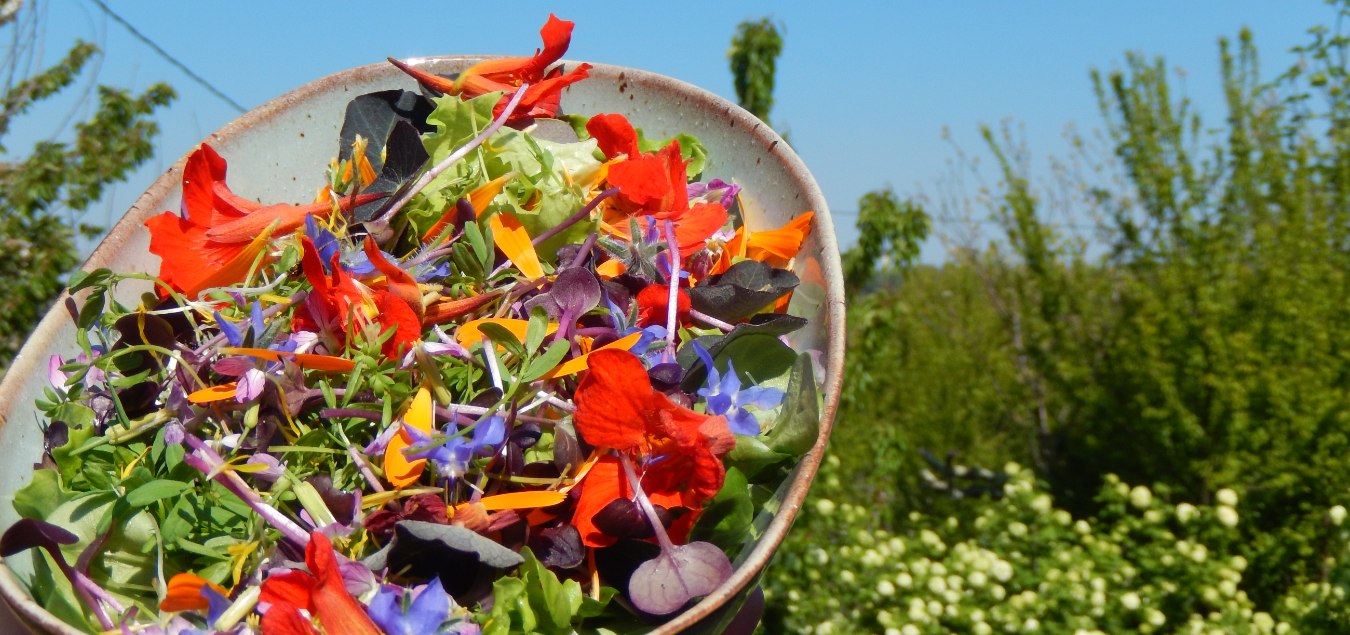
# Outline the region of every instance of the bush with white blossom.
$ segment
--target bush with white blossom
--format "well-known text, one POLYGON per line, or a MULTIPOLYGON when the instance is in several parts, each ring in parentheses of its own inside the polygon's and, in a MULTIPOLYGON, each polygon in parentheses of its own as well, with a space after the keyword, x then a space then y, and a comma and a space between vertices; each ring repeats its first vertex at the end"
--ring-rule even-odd
MULTIPOLYGON (((1056 507, 1028 470, 1010 464, 1002 498, 958 501, 962 511, 951 517, 910 513, 895 532, 881 528, 887 513, 850 502, 832 473, 838 460, 831 456, 823 467, 821 482, 767 575, 764 585, 768 607, 761 632, 917 634, 937 633, 1231 633, 1270 634, 1350 632, 1350 608, 1344 590, 1350 571, 1327 557, 1328 581, 1300 584, 1268 611, 1256 607, 1241 587, 1248 563, 1240 554, 1241 500, 1231 488, 1215 492, 1213 505, 1170 504, 1161 493, 1108 476, 1099 496, 1100 510, 1095 517, 1077 519, 1056 507)), ((1339 505, 1326 512, 1337 553, 1342 553, 1348 536, 1339 529, 1346 512, 1339 505)))

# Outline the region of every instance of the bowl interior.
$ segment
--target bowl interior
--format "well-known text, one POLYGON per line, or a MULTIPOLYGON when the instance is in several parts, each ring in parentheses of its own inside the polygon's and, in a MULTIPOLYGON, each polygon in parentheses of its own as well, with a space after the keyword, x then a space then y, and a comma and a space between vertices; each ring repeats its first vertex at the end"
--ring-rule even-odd
MULTIPOLYGON (((731 598, 757 575, 787 530, 817 469, 837 404, 843 357, 843 289, 835 237, 825 198, 800 160, 779 136, 752 115, 711 93, 666 77, 623 67, 596 64, 589 79, 572 86, 563 95, 562 110, 577 113, 623 112, 651 138, 665 138, 685 131, 705 143, 710 157, 704 175, 734 181, 743 186, 742 203, 745 221, 751 231, 774 228, 811 209, 816 220, 796 264, 801 283, 789 311, 812 322, 791 336, 794 349, 820 351, 824 372, 821 434, 815 446, 778 493, 782 503, 775 514, 765 513, 756 520, 761 529, 759 541, 740 555, 734 577, 700 603, 655 632, 676 632, 698 622, 731 598)), ((229 163, 228 184, 239 195, 265 202, 309 201, 331 158, 337 154, 339 133, 347 102, 360 94, 394 88, 416 89, 414 82, 386 63, 348 70, 307 84, 240 117, 206 139, 229 163)), ((7 452, 0 464, 0 529, 18 520, 12 505, 14 492, 30 481, 32 464, 42 455, 41 419, 33 404, 43 394, 49 355, 75 355, 74 325, 59 301, 27 342, 0 387, 0 444, 7 452)), ((105 267, 118 271, 157 272, 160 259, 148 252, 149 236, 142 223, 152 215, 180 208, 182 160, 157 180, 117 224, 85 265, 86 269, 105 267)), ((76 633, 37 606, 19 582, 32 570, 26 556, 0 561, 0 593, 35 632, 76 633)), ((453 74, 479 58, 440 57, 412 61, 435 73, 453 74)), ((127 302, 142 290, 123 284, 127 302)), ((0 610, 0 627, 5 627, 6 614, 0 610)))

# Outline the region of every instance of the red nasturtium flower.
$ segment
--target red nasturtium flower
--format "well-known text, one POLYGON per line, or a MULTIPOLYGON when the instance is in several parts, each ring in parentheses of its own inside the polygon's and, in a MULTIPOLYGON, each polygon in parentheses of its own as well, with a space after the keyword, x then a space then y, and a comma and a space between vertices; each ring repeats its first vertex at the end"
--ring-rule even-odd
POLYGON ((385 277, 387 288, 373 293, 358 283, 339 262, 336 253, 329 262, 330 273, 326 272, 317 249, 309 237, 303 237, 301 268, 313 289, 293 319, 292 330, 328 333, 341 343, 346 341, 349 326, 358 329, 373 321, 381 326, 381 332, 392 329, 393 333, 383 346, 382 351, 388 359, 396 359, 401 352, 421 338, 421 315, 423 311, 417 284, 409 274, 388 262, 370 240, 366 246, 366 252, 372 263, 385 277))
MULTIPOLYGON (((159 277, 176 290, 191 298, 208 288, 228 285, 242 280, 258 255, 264 251, 268 237, 288 234, 303 224, 306 215, 327 216, 333 209, 330 203, 299 205, 280 204, 264 205, 235 195, 225 183, 227 165, 224 159, 209 146, 203 143, 188 159, 184 168, 182 192, 184 217, 169 211, 148 219, 145 224, 151 232, 150 251, 160 256, 162 261, 159 277)), ((341 200, 344 210, 377 199, 382 194, 371 194, 341 200)))
POLYGON ((327 633, 349 635, 380 635, 381 631, 371 620, 362 606, 346 590, 336 554, 329 539, 319 532, 312 532, 304 554, 308 571, 294 570, 269 576, 262 584, 259 601, 270 605, 262 620, 262 631, 270 635, 307 635, 318 633, 309 622, 300 615, 299 609, 306 609, 327 633))
POLYGON ((675 140, 657 152, 641 153, 638 148, 636 132, 628 120, 619 114, 600 114, 588 120, 587 130, 597 141, 599 147, 611 160, 626 154, 626 159, 613 162, 608 168, 607 179, 610 185, 619 188, 619 193, 609 200, 605 221, 617 236, 628 239, 628 216, 650 217, 659 221, 673 221, 675 237, 683 257, 701 250, 709 238, 728 221, 727 211, 718 202, 700 202, 690 206, 687 188, 687 162, 682 159, 679 142, 675 140))
POLYGON ((507 125, 535 118, 550 118, 556 116, 559 109, 562 89, 587 77, 592 65, 581 63, 565 75, 561 67, 549 68, 564 55, 569 45, 574 22, 562 20, 551 14, 549 19, 540 32, 544 46, 531 57, 512 57, 487 60, 476 64, 462 72, 453 80, 419 70, 392 58, 389 61, 424 85, 443 93, 459 96, 465 100, 500 91, 504 93, 494 109, 494 116, 498 116, 518 88, 526 81, 529 85, 519 105, 508 120, 507 125))
MULTIPOLYGON (((653 388, 641 361, 632 353, 611 348, 591 352, 588 373, 583 377, 576 392, 577 409, 574 418, 577 431, 586 442, 598 448, 610 448, 634 463, 644 492, 653 503, 670 508, 682 507, 689 510, 668 530, 673 541, 684 542, 703 505, 721 489, 726 473, 720 458, 736 445, 725 418, 701 414, 680 406, 653 388)), ((617 456, 611 454, 601 457, 584 477, 573 520, 587 546, 607 546, 616 540, 595 528, 593 517, 615 499, 635 497, 617 456)))
MULTIPOLYGON (((655 325, 666 326, 669 313, 669 288, 666 284, 654 284, 645 287, 638 293, 636 300, 638 307, 638 325, 644 327, 655 325)), ((677 324, 688 324, 691 308, 691 299, 684 289, 677 289, 676 316, 677 324)))

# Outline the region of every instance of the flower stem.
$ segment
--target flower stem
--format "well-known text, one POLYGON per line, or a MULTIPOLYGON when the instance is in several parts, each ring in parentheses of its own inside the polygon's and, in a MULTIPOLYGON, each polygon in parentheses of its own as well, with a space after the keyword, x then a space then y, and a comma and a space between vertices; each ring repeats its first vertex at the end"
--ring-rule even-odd
POLYGON ((633 490, 637 502, 650 523, 664 554, 669 554, 674 550, 675 546, 670 538, 653 505, 643 491, 639 480, 629 458, 619 453, 618 458, 633 490))

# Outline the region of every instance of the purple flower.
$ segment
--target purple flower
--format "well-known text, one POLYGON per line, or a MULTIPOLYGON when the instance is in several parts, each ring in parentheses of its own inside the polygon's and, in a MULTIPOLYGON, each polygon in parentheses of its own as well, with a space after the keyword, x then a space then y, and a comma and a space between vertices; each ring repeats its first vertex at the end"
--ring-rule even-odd
POLYGON ((372 620, 389 635, 459 634, 466 635, 479 632, 478 626, 457 619, 447 625, 455 604, 436 577, 418 590, 412 591, 394 586, 382 586, 369 604, 368 612, 372 620))
POLYGON ((404 452, 409 459, 426 459, 433 463, 440 475, 451 478, 458 478, 467 470, 469 462, 485 450, 493 451, 497 445, 505 441, 505 421, 501 416, 491 415, 479 420, 474 426, 471 439, 462 434, 455 434, 440 442, 434 442, 432 436, 405 424, 403 428, 413 439, 412 449, 404 452))
POLYGON ((772 408, 782 403, 786 393, 779 389, 763 386, 754 386, 744 389, 731 361, 727 360, 727 369, 724 375, 719 373, 709 352, 696 342, 691 343, 707 369, 707 383, 696 392, 707 400, 707 414, 724 415, 733 433, 754 436, 760 433, 759 420, 745 408, 752 405, 761 408, 772 408))

